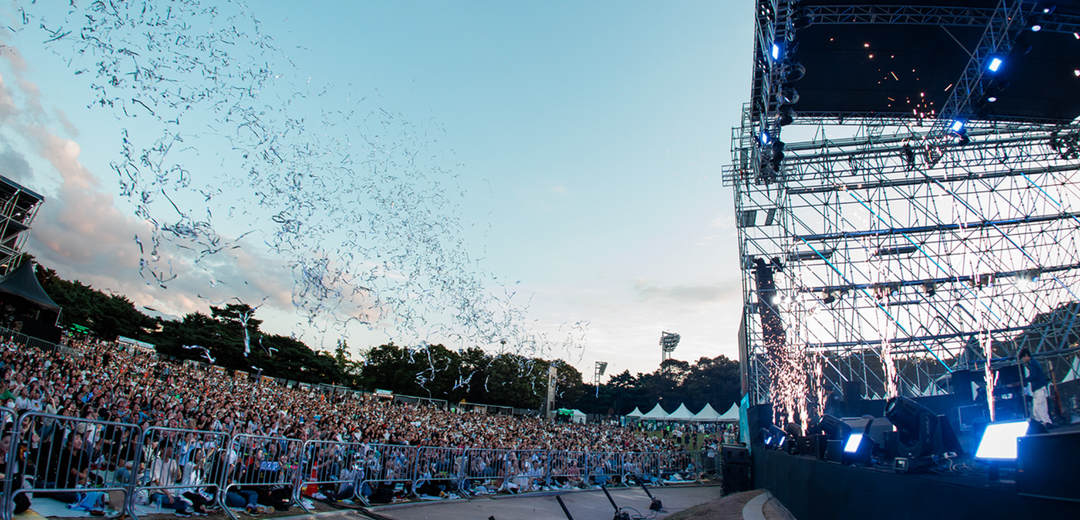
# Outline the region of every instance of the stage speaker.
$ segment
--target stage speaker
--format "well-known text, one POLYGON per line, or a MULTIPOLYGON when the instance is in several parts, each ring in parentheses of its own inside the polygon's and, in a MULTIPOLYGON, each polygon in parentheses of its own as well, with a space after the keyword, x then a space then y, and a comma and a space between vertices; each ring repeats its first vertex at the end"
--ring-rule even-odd
POLYGON ((723 466, 736 465, 750 465, 750 452, 746 447, 735 445, 722 445, 722 462, 723 466))
POLYGON ((722 482, 723 494, 728 494, 736 492, 747 491, 751 489, 750 476, 750 466, 738 464, 724 464, 722 468, 722 482))
POLYGON ((967 370, 956 370, 951 375, 951 380, 952 392, 959 400, 961 405, 971 405, 974 401, 974 396, 972 390, 973 375, 971 371, 967 370))
POLYGON ((843 416, 861 416, 864 412, 863 395, 862 397, 863 387, 862 381, 847 381, 843 383, 843 416))
POLYGON ((1080 502, 1080 487, 1076 482, 1077 468, 1080 468, 1080 431, 1035 435, 1029 435, 1017 438, 1017 490, 1019 494, 1025 495, 1080 502))
POLYGON ((826 441, 825 458, 826 461, 838 464, 842 464, 843 460, 843 445, 844 441, 831 439, 826 441))

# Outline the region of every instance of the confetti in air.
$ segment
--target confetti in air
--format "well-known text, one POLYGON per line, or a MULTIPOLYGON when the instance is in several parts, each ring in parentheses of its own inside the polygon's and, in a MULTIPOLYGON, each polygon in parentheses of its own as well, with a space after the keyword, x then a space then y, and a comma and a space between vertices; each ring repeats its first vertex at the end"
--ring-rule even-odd
MULTIPOLYGON (((111 163, 123 197, 149 227, 133 239, 140 255, 139 272, 148 285, 166 288, 186 278, 208 281, 213 301, 237 296, 223 291, 255 283, 238 263, 246 253, 269 254, 292 273, 291 301, 302 322, 320 331, 344 331, 351 321, 417 344, 430 338, 496 348, 507 346, 529 356, 581 352, 588 323, 578 322, 558 331, 562 338, 550 338, 527 327, 527 308, 471 255, 464 242, 459 208, 464 195, 453 163, 436 139, 446 131, 431 120, 418 123, 384 107, 378 91, 322 84, 305 74, 262 28, 253 11, 239 2, 161 1, 21 2, 9 23, 11 31, 32 34, 69 67, 85 90, 90 109, 115 117, 119 127, 116 159, 111 163)), ((245 356, 251 351, 245 317, 241 315, 245 356)), ((468 386, 472 376, 462 374, 459 384, 468 386)))

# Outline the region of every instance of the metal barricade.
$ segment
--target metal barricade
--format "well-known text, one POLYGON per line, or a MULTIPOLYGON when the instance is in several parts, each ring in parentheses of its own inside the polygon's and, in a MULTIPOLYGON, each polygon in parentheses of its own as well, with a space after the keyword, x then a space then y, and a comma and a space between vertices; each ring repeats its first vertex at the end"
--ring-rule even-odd
POLYGON ((303 458, 300 467, 300 480, 294 491, 294 500, 308 513, 315 511, 302 500, 303 496, 313 496, 320 493, 333 500, 352 500, 360 493, 360 486, 364 479, 363 457, 365 445, 361 443, 315 440, 308 440, 303 443, 302 452, 303 458), (326 489, 332 485, 334 489, 326 489))
POLYGON ((402 496, 412 494, 412 485, 414 478, 418 447, 401 445, 369 445, 364 456, 364 480, 362 481, 360 493, 365 502, 390 502, 399 492, 402 496))
POLYGON ((470 449, 467 453, 467 463, 465 477, 462 483, 462 490, 470 494, 494 494, 505 484, 506 468, 506 450, 486 449, 470 449))
POLYGON ((244 508, 252 510, 261 504, 283 510, 291 505, 300 481, 303 441, 296 439, 245 434, 232 435, 226 451, 218 454, 219 459, 212 472, 222 492, 218 496, 219 503, 233 520, 238 520, 231 508, 244 508))
POLYGON ((551 451, 549 457, 549 474, 548 485, 557 488, 572 488, 584 485, 587 472, 587 466, 588 456, 586 452, 561 451, 551 451))
POLYGON ((219 490, 218 481, 212 476, 214 460, 223 454, 229 443, 228 433, 160 427, 155 426, 143 430, 138 440, 137 458, 127 463, 127 469, 133 477, 130 482, 134 485, 134 491, 128 498, 128 509, 134 519, 138 520, 138 505, 153 505, 156 513, 166 508, 181 511, 206 513, 206 504, 216 504, 219 490))
MULTIPOLYGON (((12 502, 12 486, 21 487, 22 481, 15 476, 21 474, 19 462, 20 450, 18 445, 13 443, 13 431, 16 419, 14 410, 4 407, 0 407, 0 427, 5 432, 4 437, 9 437, 6 451, 1 455, 3 467, 3 477, 0 481, 0 490, 2 494, 0 498, 0 520, 11 520, 11 512, 15 506, 12 502)), ((0 442, 3 442, 1 437, 0 442)))
POLYGON ((700 473, 700 464, 697 460, 697 454, 700 452, 680 451, 674 452, 666 452, 661 455, 662 463, 661 473, 666 482, 693 481, 698 480, 700 473))
POLYGON ((10 520, 10 505, 16 503, 21 495, 33 493, 35 498, 51 498, 70 504, 72 509, 95 512, 114 519, 123 516, 127 509, 126 504, 133 491, 131 482, 117 481, 117 469, 136 456, 140 431, 138 426, 130 424, 77 418, 29 411, 20 415, 16 421, 11 443, 11 463, 17 465, 17 471, 4 473, 4 519, 10 520), (21 475, 20 482, 15 482, 15 474, 21 475), (112 497, 110 492, 120 492, 112 497))
POLYGON ((546 485, 549 478, 549 468, 550 452, 546 450, 510 450, 505 454, 504 489, 513 493, 527 493, 541 490, 542 486, 546 485))
POLYGON ((447 495, 460 491, 461 485, 466 476, 467 462, 466 451, 462 448, 428 447, 418 447, 414 478, 412 486, 413 492, 416 496, 434 496, 447 495))
POLYGON ((590 485, 601 486, 610 486, 624 483, 622 476, 622 453, 606 452, 589 452, 587 468, 586 483, 590 485))
POLYGON ((662 481, 660 477, 661 472, 660 455, 658 452, 631 452, 624 454, 623 482, 636 484, 641 483, 656 485, 661 485, 662 481))

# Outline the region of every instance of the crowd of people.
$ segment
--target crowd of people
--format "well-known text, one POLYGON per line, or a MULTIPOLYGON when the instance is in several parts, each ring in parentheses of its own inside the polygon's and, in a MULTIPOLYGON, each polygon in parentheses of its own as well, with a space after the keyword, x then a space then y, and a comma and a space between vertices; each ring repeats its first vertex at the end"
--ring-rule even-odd
MULTIPOLYGON (((681 435, 650 435, 634 428, 612 425, 557 423, 545 419, 443 409, 426 405, 397 404, 352 393, 333 393, 269 383, 260 378, 199 363, 180 363, 161 360, 156 354, 129 350, 111 342, 77 341, 64 354, 48 353, 7 342, 0 346, 0 366, 6 386, 0 394, 0 404, 14 412, 6 416, 0 455, 18 449, 19 472, 58 490, 50 496, 69 503, 87 500, 67 490, 86 485, 137 481, 152 489, 144 501, 175 509, 180 516, 203 513, 212 502, 204 483, 224 480, 245 485, 229 486, 226 504, 257 513, 261 504, 288 507, 284 483, 298 481, 295 474, 313 469, 295 465, 302 442, 328 445, 320 460, 334 461, 323 465, 316 480, 354 482, 316 491, 320 496, 371 495, 376 491, 361 482, 374 478, 395 481, 395 461, 418 457, 417 449, 429 448, 417 471, 431 492, 457 491, 445 476, 468 473, 466 466, 482 459, 467 461, 460 455, 468 450, 515 450, 519 453, 560 451, 584 453, 579 464, 585 465, 589 453, 679 452, 691 446, 681 435), (16 425, 13 419, 26 410, 81 419, 66 421, 45 416, 16 425), (240 451, 224 452, 229 437, 241 434, 247 441, 240 451), (136 436, 147 430, 142 458, 135 454, 136 436), (13 428, 22 428, 20 447, 9 445, 13 428), (176 434, 177 429, 204 433, 176 434)), ((499 471, 514 465, 520 475, 538 476, 539 455, 499 461, 499 471)), ((498 487, 512 489, 523 481, 503 478, 498 487)), ((612 475, 620 472, 612 459, 602 461, 612 475)), ((561 462, 569 471, 579 460, 572 457, 561 462)), ((526 487, 539 482, 525 478, 526 487)))

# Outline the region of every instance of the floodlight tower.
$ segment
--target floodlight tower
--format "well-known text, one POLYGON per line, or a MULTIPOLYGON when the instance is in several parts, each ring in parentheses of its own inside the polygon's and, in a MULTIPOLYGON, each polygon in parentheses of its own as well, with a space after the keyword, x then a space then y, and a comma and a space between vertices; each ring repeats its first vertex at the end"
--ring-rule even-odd
POLYGON ((1025 346, 1038 358, 1062 368, 1080 351, 1075 342, 1080 333, 1080 187, 1080 74, 1059 56, 1080 56, 1080 7, 1066 4, 1049 11, 1036 2, 940 0, 936 7, 892 5, 842 5, 826 0, 757 0, 751 96, 732 135, 732 166, 724 171, 724 183, 734 188, 743 288, 747 379, 751 405, 768 403, 790 415, 824 403, 824 387, 859 381, 870 398, 936 395, 965 387, 953 374, 961 371, 988 378, 1025 346))
POLYGON ((597 361, 594 368, 594 385, 596 389, 596 396, 598 399, 599 393, 600 378, 604 373, 608 364, 607 362, 597 361))
POLYGON ((44 200, 42 196, 5 177, 0 176, 0 276, 13 271, 19 264, 23 247, 29 238, 32 222, 44 200))
POLYGON ((672 353, 676 348, 681 338, 679 334, 667 332, 662 332, 659 344, 662 348, 662 354, 661 367, 664 361, 670 359, 672 353))

